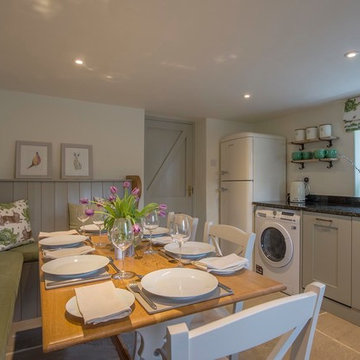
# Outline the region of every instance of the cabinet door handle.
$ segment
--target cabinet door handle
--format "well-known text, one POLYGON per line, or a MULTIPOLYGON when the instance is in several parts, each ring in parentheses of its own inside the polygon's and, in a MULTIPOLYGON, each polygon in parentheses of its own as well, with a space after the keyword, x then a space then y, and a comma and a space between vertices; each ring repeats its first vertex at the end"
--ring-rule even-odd
POLYGON ((316 221, 321 221, 331 223, 334 221, 329 219, 316 218, 316 221))
POLYGON ((221 175, 225 175, 229 173, 230 172, 226 171, 222 170, 220 173, 221 175))

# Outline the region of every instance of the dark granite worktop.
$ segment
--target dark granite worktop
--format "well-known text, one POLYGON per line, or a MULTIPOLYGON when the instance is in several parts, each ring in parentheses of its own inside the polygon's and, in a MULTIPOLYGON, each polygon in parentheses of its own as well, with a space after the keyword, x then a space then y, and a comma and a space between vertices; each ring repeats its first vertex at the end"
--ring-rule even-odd
POLYGON ((301 204, 299 203, 291 203, 287 201, 259 202, 253 202, 254 205, 268 207, 286 209, 298 210, 302 210, 312 212, 325 213, 339 215, 349 216, 360 217, 360 198, 356 197, 330 196, 311 195, 306 198, 306 202, 301 204))

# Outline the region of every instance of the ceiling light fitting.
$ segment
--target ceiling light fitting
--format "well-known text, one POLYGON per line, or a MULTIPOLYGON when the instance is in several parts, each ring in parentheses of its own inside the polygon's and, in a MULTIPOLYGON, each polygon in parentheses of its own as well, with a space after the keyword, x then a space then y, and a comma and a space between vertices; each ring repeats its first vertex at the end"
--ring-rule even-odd
POLYGON ((244 96, 242 96, 246 99, 248 99, 252 96, 249 94, 244 94, 244 96))
POLYGON ((79 65, 83 65, 84 63, 85 62, 81 59, 76 59, 74 60, 75 64, 79 65))
POLYGON ((354 50, 350 51, 349 51, 344 54, 345 57, 348 58, 353 58, 359 55, 359 52, 354 50))

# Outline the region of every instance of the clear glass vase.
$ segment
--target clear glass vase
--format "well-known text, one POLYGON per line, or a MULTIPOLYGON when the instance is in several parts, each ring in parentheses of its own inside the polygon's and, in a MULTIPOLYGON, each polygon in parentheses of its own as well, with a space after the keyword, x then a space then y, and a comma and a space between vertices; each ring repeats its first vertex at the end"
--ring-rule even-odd
POLYGON ((115 220, 112 228, 110 232, 110 239, 113 244, 115 248, 115 257, 116 259, 120 258, 122 260, 121 263, 122 264, 120 272, 114 275, 113 274, 113 278, 125 279, 130 278, 134 276, 133 272, 124 270, 124 261, 125 253, 128 248, 133 245, 134 239, 133 228, 130 220, 122 218, 115 220))

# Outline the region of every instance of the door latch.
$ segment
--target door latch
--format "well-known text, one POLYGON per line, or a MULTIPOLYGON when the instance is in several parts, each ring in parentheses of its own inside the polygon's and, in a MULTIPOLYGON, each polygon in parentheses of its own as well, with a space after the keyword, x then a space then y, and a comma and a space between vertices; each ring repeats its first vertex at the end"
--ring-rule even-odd
POLYGON ((189 198, 190 197, 193 195, 193 187, 190 185, 188 185, 187 190, 189 198))

